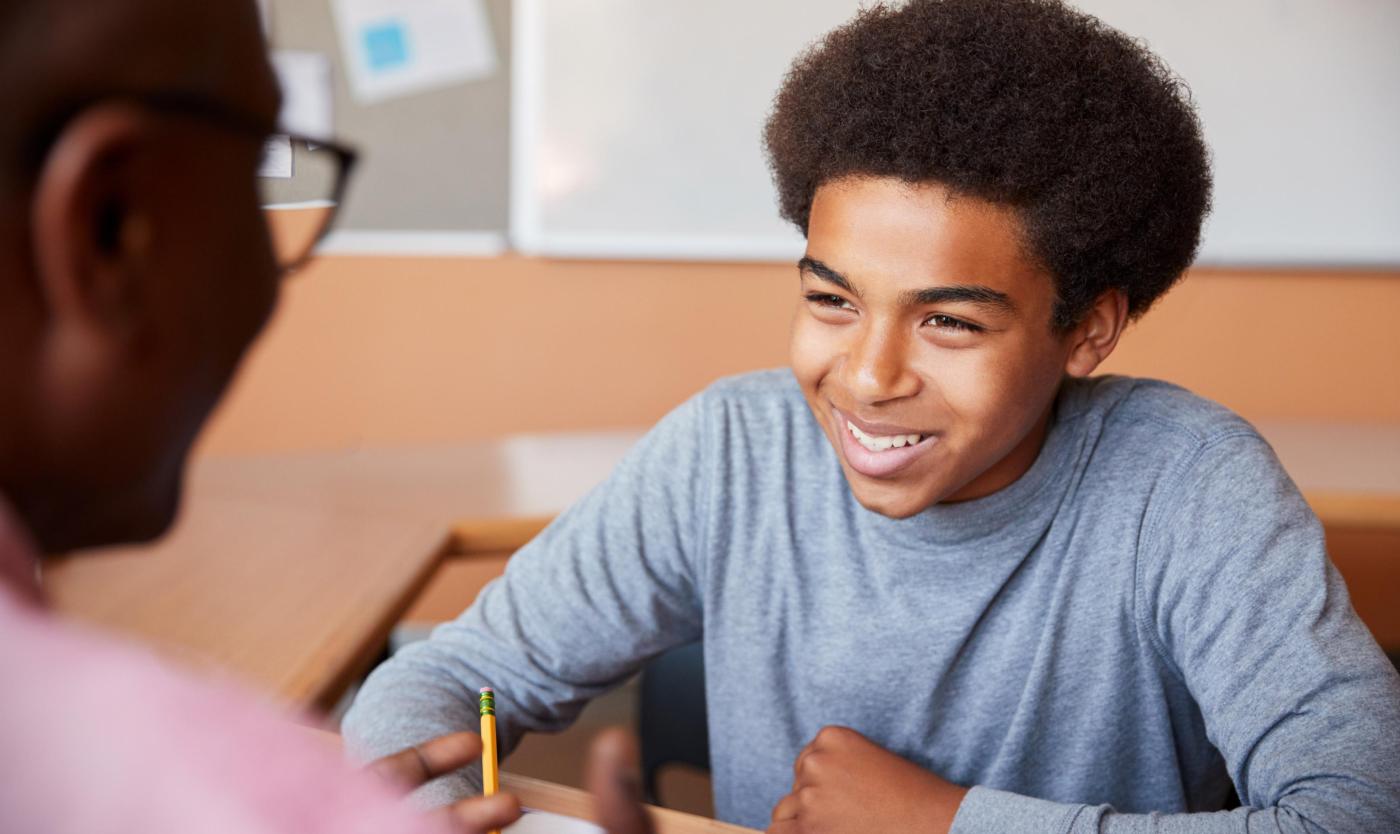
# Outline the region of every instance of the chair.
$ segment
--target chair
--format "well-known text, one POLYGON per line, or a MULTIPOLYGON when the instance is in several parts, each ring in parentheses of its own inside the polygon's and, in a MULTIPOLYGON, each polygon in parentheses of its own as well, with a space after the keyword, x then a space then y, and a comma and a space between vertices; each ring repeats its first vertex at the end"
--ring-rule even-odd
POLYGON ((668 764, 685 764, 709 773, 710 767, 702 642, 695 642, 669 651, 655 658, 643 669, 640 680, 639 723, 643 784, 647 801, 658 805, 657 782, 660 769, 668 764))

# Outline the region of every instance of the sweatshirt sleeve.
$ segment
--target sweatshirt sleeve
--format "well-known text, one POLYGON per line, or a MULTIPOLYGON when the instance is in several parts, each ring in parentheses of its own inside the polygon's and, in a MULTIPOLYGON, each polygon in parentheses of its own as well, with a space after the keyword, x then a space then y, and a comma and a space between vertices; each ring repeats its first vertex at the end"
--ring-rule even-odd
POLYGON ((967 795, 951 830, 960 834, 999 831, 1200 834, 1219 832, 1400 832, 1400 678, 1351 607, 1344 582, 1327 557, 1322 527, 1265 442, 1244 428, 1202 444, 1146 519, 1138 566, 1137 617, 1139 632, 1194 695, 1211 741, 1221 753, 1243 806, 1229 811, 1175 814, 1125 814, 1106 806, 1061 804, 978 787, 967 795))
MULTIPOLYGON (((350 756, 366 761, 443 734, 478 728, 477 693, 482 685, 495 688, 500 750, 508 754, 528 731, 555 731, 570 725, 587 702, 625 680, 653 655, 701 637, 701 604, 697 589, 702 549, 700 520, 711 488, 706 472, 706 394, 701 394, 667 416, 626 456, 609 478, 512 557, 503 576, 487 584, 474 604, 454 621, 436 628, 430 638, 402 649, 369 676, 345 717, 342 730, 350 756)), ((441 805, 479 790, 479 765, 442 778, 420 789, 417 800, 426 805, 441 805)))

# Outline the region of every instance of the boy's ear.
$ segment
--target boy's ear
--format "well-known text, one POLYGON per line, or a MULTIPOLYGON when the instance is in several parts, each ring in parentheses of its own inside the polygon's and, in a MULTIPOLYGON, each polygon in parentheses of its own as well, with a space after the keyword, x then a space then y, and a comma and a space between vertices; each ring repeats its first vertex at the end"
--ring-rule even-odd
POLYGON ((1089 375, 1112 353, 1127 322, 1128 314, 1127 296, 1115 287, 1100 295, 1083 319, 1070 333, 1070 348, 1065 367, 1066 373, 1074 377, 1084 377, 1089 375))
POLYGON ((154 151, 158 128, 152 117, 129 105, 116 103, 95 105, 76 116, 58 137, 36 179, 31 206, 31 226, 34 275, 49 328, 80 328, 123 342, 142 326, 142 311, 154 242, 150 196, 143 188, 143 175, 154 151))

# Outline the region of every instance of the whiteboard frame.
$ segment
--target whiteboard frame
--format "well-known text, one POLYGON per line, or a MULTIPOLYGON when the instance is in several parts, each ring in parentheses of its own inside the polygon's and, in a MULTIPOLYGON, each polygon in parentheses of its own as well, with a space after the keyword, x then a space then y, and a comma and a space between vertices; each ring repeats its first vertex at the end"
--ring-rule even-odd
POLYGON ((496 257, 506 254, 509 249, 505 233, 494 231, 408 231, 333 229, 315 249, 317 255, 340 256, 476 257, 485 258, 496 257))
POLYGON ((538 215, 532 211, 529 196, 535 188, 536 172, 529 152, 538 129, 534 116, 540 72, 534 61, 526 58, 525 52, 540 29, 538 0, 511 0, 511 78, 509 118, 510 171, 508 197, 508 235, 511 245, 516 251, 526 255, 543 255, 538 215))

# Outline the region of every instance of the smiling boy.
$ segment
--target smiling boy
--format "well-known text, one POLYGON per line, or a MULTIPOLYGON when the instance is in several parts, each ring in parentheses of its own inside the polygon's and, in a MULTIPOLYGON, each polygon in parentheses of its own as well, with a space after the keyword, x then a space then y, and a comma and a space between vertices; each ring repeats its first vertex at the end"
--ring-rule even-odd
MULTIPOLYGON (((1162 382, 1091 376, 1123 331, 1183 274, 1197 247, 1211 181, 1199 127, 1180 83, 1136 42, 1056 2, 925 1, 867 10, 799 58, 778 96, 765 135, 784 215, 807 234, 791 340, 791 368, 723 380, 664 418, 608 480, 532 542, 462 616, 372 675, 344 724, 361 755, 376 755, 471 723, 474 688, 491 682, 500 694, 504 750, 530 731, 557 729, 663 649, 703 638, 717 815, 776 832, 1387 831, 1400 829, 1400 681, 1353 612, 1316 520, 1260 435, 1229 411, 1162 382)), ((433 786, 442 799, 472 790, 466 776, 433 786)))
POLYGON ((1045 441, 1053 401, 1065 375, 1084 377, 1113 349, 1126 315, 1126 293, 1110 287, 1070 333, 1057 333, 1050 323, 1056 296, 1053 279, 1023 254, 1016 212, 970 196, 958 196, 937 183, 912 185, 893 178, 851 174, 830 181, 817 188, 807 226, 809 246, 799 265, 804 306, 795 317, 791 353, 793 371, 812 413, 837 451, 848 484, 862 506, 894 519, 915 515, 934 504, 981 498, 1012 484, 1031 466, 1045 441))

